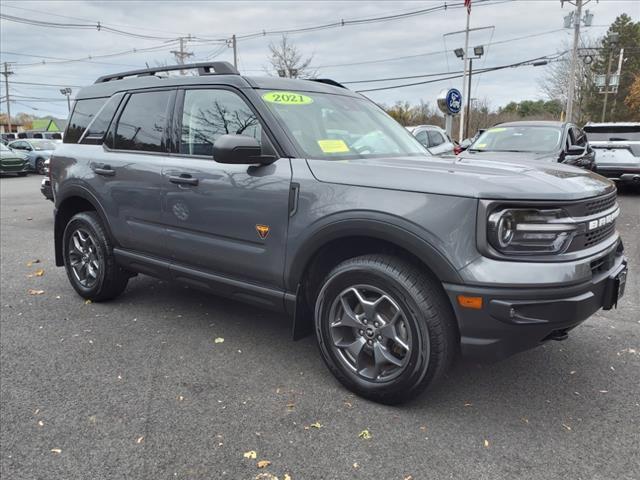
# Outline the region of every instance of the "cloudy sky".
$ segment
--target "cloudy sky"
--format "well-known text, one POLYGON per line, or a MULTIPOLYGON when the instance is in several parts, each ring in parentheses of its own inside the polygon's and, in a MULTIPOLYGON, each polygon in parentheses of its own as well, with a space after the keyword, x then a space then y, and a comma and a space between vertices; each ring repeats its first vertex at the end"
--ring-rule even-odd
MULTIPOLYGON (((12 114, 20 112, 66 116, 66 103, 59 89, 69 85, 75 93, 80 86, 92 83, 100 75, 162 63, 176 63, 171 50, 176 50, 178 36, 192 36, 186 47, 193 55, 191 61, 232 60, 232 51, 219 40, 256 32, 293 29, 349 20, 400 14, 441 6, 445 1, 283 1, 279 2, 143 1, 10 1, 0 0, 0 14, 33 22, 51 22, 65 26, 47 27, 1 19, 0 28, 0 62, 11 62, 10 93, 19 103, 12 103, 12 114), (109 29, 93 28, 98 22, 109 29)), ((444 35, 465 28, 465 9, 449 8, 395 20, 346 26, 288 35, 305 56, 313 55, 313 64, 320 76, 346 82, 460 71, 463 63, 452 52, 465 43, 463 34, 444 35)), ((567 4, 562 9, 560 0, 474 1, 470 27, 493 27, 472 32, 469 46, 484 45, 486 55, 473 66, 479 68, 509 64, 558 52, 570 42, 571 31, 563 28, 563 18, 574 7, 567 4)), ((472 98, 487 99, 494 108, 515 100, 542 98, 538 83, 546 68, 528 66, 476 76, 473 83, 472 98)), ((594 14, 593 25, 583 29, 585 39, 595 39, 605 33, 608 25, 621 13, 626 13, 636 20, 640 19, 640 2, 633 0, 592 0, 586 7, 594 14)), ((461 88, 461 78, 428 84, 366 93, 375 101, 390 104, 397 101, 426 102, 435 105, 434 100, 442 89, 449 87, 461 88)), ((238 41, 240 73, 263 76, 268 64, 268 44, 279 37, 266 35, 238 41)), ((353 83, 348 86, 356 90, 416 82, 427 78, 373 83, 353 83)), ((447 0, 450 6, 462 0, 447 0)), ((6 111, 4 97, 0 109, 6 111)))

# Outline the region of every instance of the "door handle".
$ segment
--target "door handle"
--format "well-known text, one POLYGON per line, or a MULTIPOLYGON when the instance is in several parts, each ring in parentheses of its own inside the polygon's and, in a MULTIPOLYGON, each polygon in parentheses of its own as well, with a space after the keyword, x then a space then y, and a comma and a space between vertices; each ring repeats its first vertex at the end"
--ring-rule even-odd
POLYGON ((106 176, 114 176, 116 172, 112 169, 110 165, 102 164, 98 164, 96 165, 92 165, 92 169, 96 174, 106 176))
POLYGON ((199 180, 193 177, 189 174, 184 173, 179 175, 169 175, 168 178, 169 182, 180 185, 185 185, 198 186, 199 180))

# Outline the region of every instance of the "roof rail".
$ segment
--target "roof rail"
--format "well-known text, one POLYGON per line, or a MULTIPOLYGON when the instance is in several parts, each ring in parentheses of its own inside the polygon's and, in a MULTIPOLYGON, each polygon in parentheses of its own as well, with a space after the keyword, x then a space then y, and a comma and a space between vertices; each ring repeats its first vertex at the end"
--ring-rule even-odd
POLYGON ((345 89, 349 89, 348 88, 341 84, 331 79, 317 78, 313 79, 309 79, 316 82, 330 85, 345 89))
POLYGON ((199 63, 165 66, 159 66, 154 68, 150 68, 128 71, 99 77, 94 83, 102 83, 116 80, 120 80, 126 77, 141 76, 152 76, 158 73, 182 70, 190 70, 197 69, 199 75, 218 74, 228 74, 239 75, 238 70, 228 62, 208 62, 206 63, 199 63))

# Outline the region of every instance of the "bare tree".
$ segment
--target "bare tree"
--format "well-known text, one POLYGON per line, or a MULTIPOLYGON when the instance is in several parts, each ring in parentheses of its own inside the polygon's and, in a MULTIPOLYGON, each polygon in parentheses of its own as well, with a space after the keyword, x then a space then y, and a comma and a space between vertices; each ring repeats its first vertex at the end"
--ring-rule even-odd
MULTIPOLYGON (((546 73, 539 83, 539 86, 544 96, 551 100, 556 100, 566 105, 568 99, 567 95, 569 90, 570 74, 570 54, 567 54, 557 60, 550 63, 546 66, 546 73)), ((584 123, 586 114, 585 109, 594 79, 592 70, 590 65, 580 58, 576 64, 575 88, 574 93, 574 102, 578 123, 584 123)), ((582 51, 587 52, 587 45, 593 43, 588 40, 583 42, 582 51)), ((563 50, 568 50, 568 43, 564 42, 567 48, 563 50)))
POLYGON ((313 54, 304 60, 302 54, 298 49, 288 38, 286 35, 283 35, 278 43, 269 43, 270 56, 269 60, 272 69, 279 77, 294 78, 315 78, 318 72, 310 66, 313 59, 313 54))

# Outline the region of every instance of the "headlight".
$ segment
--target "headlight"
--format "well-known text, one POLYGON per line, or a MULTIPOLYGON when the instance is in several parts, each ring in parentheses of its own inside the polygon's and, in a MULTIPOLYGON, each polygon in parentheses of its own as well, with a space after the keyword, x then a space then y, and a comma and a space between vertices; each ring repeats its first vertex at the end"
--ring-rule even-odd
POLYGON ((520 255, 559 253, 564 251, 572 239, 577 228, 565 211, 561 209, 514 209, 508 208, 495 211, 489 215, 488 220, 487 234, 489 242, 494 249, 503 254, 520 255))

